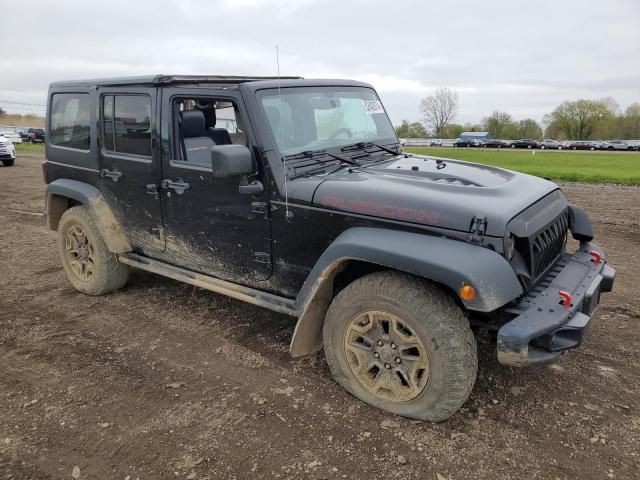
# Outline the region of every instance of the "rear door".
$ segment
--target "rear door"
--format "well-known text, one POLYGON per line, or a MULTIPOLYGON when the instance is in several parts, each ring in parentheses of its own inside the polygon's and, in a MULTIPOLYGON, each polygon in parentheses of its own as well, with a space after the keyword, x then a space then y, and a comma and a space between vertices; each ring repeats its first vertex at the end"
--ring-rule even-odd
POLYGON ((142 253, 164 251, 160 198, 158 187, 159 156, 155 147, 158 143, 157 135, 158 129, 156 102, 157 88, 141 88, 99 89, 98 94, 99 98, 100 126, 99 165, 101 181, 101 189, 120 224, 124 229, 133 248, 142 253))

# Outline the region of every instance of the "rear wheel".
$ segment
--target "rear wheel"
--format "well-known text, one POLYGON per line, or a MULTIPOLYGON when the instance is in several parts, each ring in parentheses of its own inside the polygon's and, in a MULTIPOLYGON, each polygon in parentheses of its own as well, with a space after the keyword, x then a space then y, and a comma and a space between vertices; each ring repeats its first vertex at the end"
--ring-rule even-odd
POLYGON ((63 266, 68 278, 74 287, 80 292, 91 295, 100 295, 108 293, 123 287, 127 282, 129 274, 129 268, 118 261, 117 256, 107 248, 88 209, 83 206, 75 206, 66 211, 61 218, 58 228, 58 244, 59 252, 63 266))
POLYGON ((376 407, 402 416, 433 421, 445 420, 458 410, 469 396, 476 377, 477 367, 476 343, 467 320, 460 309, 446 293, 434 285, 417 278, 395 272, 378 272, 363 277, 350 284, 335 297, 327 313, 323 332, 325 355, 334 377, 341 386, 356 397, 376 407))

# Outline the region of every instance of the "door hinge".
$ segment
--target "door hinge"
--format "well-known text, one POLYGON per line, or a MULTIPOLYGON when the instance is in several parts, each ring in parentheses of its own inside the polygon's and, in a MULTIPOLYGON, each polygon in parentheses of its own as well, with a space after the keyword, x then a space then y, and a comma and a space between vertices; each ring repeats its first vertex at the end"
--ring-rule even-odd
POLYGON ((264 219, 269 218, 269 213, 268 204, 265 202, 252 202, 251 205, 251 210, 253 214, 262 215, 264 215, 264 219))
POLYGON ((468 240, 470 243, 481 244, 483 243, 483 237, 486 231, 487 221, 485 217, 475 216, 471 222, 470 229, 470 233, 468 236, 468 240))
POLYGON ((154 196, 155 199, 159 199, 159 193, 158 186, 155 184, 148 184, 144 187, 146 188, 146 193, 154 196))
POLYGON ((157 228, 151 228, 151 232, 156 238, 162 242, 166 241, 165 240, 164 228, 159 227, 157 228))
POLYGON ((255 262, 264 264, 269 265, 270 265, 271 261, 271 255, 267 252, 253 252, 255 262))

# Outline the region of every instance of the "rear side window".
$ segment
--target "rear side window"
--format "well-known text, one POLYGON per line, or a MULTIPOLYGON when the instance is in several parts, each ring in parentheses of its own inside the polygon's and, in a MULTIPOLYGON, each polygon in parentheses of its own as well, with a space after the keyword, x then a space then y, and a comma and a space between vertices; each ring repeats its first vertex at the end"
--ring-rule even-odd
POLYGON ((104 149, 118 153, 149 157, 151 156, 151 98, 146 95, 109 95, 103 97, 102 119, 104 136, 104 149))
POLYGON ((52 100, 50 124, 50 143, 54 145, 64 147, 82 150, 89 150, 90 142, 90 103, 88 94, 70 93, 61 93, 52 95, 52 100))

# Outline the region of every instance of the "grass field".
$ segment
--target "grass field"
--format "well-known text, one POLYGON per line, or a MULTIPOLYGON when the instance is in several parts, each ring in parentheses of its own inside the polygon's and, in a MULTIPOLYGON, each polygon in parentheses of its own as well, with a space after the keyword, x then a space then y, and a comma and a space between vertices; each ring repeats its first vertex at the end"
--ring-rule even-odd
POLYGON ((464 149, 419 147, 405 147, 406 152, 464 160, 513 170, 559 181, 569 181, 593 183, 608 183, 634 185, 640 185, 640 153, 633 153, 621 152, 616 153, 594 152, 535 151, 535 154, 531 151, 464 149))
POLYGON ((44 152, 44 144, 40 144, 36 143, 35 144, 23 143, 16 143, 15 146, 16 152, 44 152))

